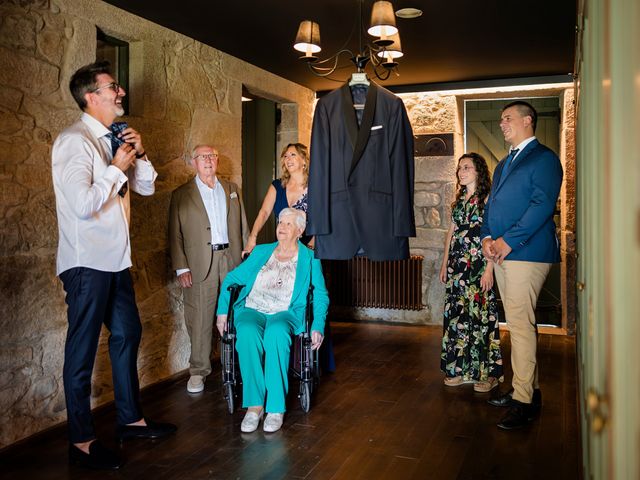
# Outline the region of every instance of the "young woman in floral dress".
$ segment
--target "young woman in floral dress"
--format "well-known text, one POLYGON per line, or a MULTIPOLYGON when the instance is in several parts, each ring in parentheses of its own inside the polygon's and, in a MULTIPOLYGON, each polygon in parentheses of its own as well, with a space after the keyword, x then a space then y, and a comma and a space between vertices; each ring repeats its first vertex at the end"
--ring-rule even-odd
POLYGON ((441 369, 445 374, 444 385, 457 386, 472 382, 476 392, 488 392, 497 386, 503 374, 496 300, 493 288, 493 264, 482 255, 480 232, 485 204, 491 188, 490 174, 485 159, 477 153, 468 153, 459 158, 457 172, 458 188, 456 198, 452 206, 452 222, 445 241, 445 250, 439 278, 446 285, 446 291, 441 361, 441 369))

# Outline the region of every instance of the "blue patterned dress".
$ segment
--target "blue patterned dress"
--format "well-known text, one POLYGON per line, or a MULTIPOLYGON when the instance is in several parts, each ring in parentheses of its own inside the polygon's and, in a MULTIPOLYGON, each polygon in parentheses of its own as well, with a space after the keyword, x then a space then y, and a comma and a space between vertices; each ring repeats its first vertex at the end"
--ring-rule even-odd
POLYGON ((502 377, 502 371, 499 330, 496 300, 493 289, 486 293, 481 292, 480 280, 486 266, 486 260, 482 253, 480 231, 482 225, 484 205, 474 194, 467 202, 462 197, 456 204, 452 212, 452 221, 456 226, 452 236, 448 261, 441 360, 441 369, 447 377, 462 376, 464 381, 486 381, 488 377, 502 377))

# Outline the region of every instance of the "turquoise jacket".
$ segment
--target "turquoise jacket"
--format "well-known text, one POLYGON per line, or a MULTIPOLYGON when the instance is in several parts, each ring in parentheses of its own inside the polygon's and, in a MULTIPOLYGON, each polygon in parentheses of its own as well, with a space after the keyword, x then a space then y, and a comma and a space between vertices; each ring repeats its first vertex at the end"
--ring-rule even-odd
MULTIPOLYGON (((298 241, 298 261, 294 286, 291 302, 288 309, 299 322, 294 333, 298 334, 304 332, 305 324, 306 299, 310 281, 314 285, 313 298, 313 317, 312 330, 324 334, 324 327, 328 309, 329 301, 328 293, 325 284, 320 260, 314 258, 312 249, 311 250, 298 241)), ((241 291, 234 307, 236 309, 244 307, 246 299, 252 288, 260 269, 265 265, 278 244, 276 243, 257 245, 249 257, 235 269, 228 273, 221 287, 221 291, 218 301, 217 315, 228 314, 230 295, 228 287, 233 284, 246 285, 241 291)))

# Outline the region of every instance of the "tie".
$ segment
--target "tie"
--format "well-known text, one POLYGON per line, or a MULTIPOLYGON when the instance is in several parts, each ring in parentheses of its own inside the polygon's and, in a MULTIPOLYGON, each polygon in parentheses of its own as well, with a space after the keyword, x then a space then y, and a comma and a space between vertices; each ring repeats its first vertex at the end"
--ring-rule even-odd
POLYGON ((516 156, 519 151, 519 149, 512 149, 509 153, 505 162, 505 168, 503 169, 503 173, 511 168, 511 166, 513 162, 514 157, 516 156))
POLYGON ((501 180, 500 184, 505 177, 507 173, 510 169, 512 165, 514 157, 516 156, 519 151, 519 149, 512 149, 509 153, 505 160, 505 164, 504 165, 501 176, 501 180))
MULTIPOLYGON (((116 136, 129 126, 124 122, 114 122, 110 127, 111 133, 106 134, 110 141, 112 152, 112 156, 116 156, 115 155, 118 149, 125 142, 116 136)), ((127 181, 125 181, 118 193, 122 197, 124 197, 128 189, 127 181)))

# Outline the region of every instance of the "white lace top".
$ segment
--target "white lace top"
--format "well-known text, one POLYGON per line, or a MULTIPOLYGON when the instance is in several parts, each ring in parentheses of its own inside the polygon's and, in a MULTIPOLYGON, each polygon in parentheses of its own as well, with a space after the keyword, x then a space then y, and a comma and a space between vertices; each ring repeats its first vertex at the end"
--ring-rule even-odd
POLYGON ((290 260, 282 262, 277 259, 274 252, 259 272, 252 288, 246 299, 245 306, 256 310, 266 314, 273 314, 279 312, 288 310, 291 300, 295 281, 298 256, 297 254, 290 260))

